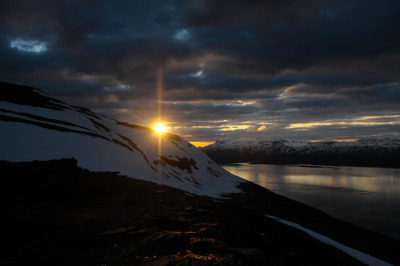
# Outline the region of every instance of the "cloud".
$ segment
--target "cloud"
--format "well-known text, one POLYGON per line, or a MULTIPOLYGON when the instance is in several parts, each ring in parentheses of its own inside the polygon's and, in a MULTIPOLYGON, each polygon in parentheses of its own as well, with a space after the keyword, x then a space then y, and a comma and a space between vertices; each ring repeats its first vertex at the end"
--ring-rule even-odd
POLYGON ((396 83, 382 84, 364 88, 356 88, 343 91, 341 94, 349 98, 353 102, 364 104, 379 104, 383 103, 390 104, 398 104, 400 101, 400 82, 394 82, 396 83))
POLYGON ((320 139, 334 135, 349 138, 365 135, 394 136, 398 127, 396 118, 387 116, 399 115, 400 51, 399 25, 400 2, 395 0, 337 1, 290 1, 222 1, 218 0, 168 1, 38 1, 17 0, 0 2, 0 80, 37 87, 71 104, 85 106, 121 120, 148 125, 156 115, 158 104, 162 105, 164 117, 172 125, 180 125, 176 132, 196 140, 211 141, 221 137, 246 135, 257 136, 279 136, 320 139), (158 103, 156 93, 156 71, 159 67, 163 69, 163 101, 158 103), (368 116, 381 117, 374 122, 363 121, 346 128, 338 122, 368 116), (290 125, 316 123, 315 127, 289 129, 290 125), (328 125, 326 121, 337 121, 328 125))
POLYGON ((35 52, 37 53, 44 52, 49 49, 47 49, 47 44, 44 42, 34 40, 30 40, 26 41, 19 39, 14 39, 16 40, 12 40, 10 43, 11 48, 15 48, 19 50, 30 52, 35 52))
POLYGON ((227 2, 218 0, 207 0, 205 1, 195 1, 191 7, 191 12, 186 18, 187 23, 191 26, 196 27, 222 27, 239 26, 244 27, 253 26, 261 24, 266 25, 272 24, 273 25, 282 22, 295 22, 299 15, 289 9, 293 7, 298 7, 295 2, 290 0, 278 1, 234 1, 236 0, 227 2))
POLYGON ((179 30, 174 37, 176 39, 181 41, 185 41, 189 39, 190 37, 188 30, 184 29, 180 30, 179 30))

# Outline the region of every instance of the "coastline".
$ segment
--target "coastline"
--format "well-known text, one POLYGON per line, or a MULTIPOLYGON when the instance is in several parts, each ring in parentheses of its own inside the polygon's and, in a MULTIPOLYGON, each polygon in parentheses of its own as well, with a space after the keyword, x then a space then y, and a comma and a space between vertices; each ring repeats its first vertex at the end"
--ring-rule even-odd
POLYGON ((231 161, 227 161, 215 160, 215 158, 211 158, 219 165, 229 165, 234 166, 243 163, 254 164, 258 164, 281 165, 290 165, 300 167, 321 168, 325 168, 348 167, 362 167, 381 168, 400 169, 400 165, 379 165, 363 164, 339 163, 337 164, 325 162, 326 163, 317 163, 308 161, 294 162, 287 162, 289 163, 270 161, 272 162, 262 162, 244 161, 246 160, 241 161, 237 161, 235 160, 231 161))

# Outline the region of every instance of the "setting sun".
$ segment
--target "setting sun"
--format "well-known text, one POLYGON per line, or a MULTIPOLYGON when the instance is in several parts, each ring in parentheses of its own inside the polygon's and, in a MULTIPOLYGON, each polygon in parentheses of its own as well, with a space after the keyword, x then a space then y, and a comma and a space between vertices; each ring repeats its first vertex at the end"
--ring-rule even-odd
POLYGON ((169 127, 165 127, 161 124, 157 124, 153 129, 157 131, 158 133, 167 132, 167 129, 171 128, 169 127))

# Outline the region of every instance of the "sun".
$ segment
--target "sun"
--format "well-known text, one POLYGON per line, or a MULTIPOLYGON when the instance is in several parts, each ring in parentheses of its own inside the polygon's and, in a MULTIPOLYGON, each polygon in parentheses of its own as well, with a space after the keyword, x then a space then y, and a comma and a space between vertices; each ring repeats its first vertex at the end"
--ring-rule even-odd
POLYGON ((153 129, 155 130, 160 134, 164 132, 167 132, 167 129, 169 129, 169 127, 165 127, 161 124, 157 124, 153 129))

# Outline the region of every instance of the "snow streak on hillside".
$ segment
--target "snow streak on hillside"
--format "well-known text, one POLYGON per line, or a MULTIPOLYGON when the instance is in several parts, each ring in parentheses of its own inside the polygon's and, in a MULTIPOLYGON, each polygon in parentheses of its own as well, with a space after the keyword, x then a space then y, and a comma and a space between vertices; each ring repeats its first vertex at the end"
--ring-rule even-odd
POLYGON ((122 122, 103 116, 85 108, 72 106, 48 96, 43 92, 33 88, 5 83, 0 83, 0 160, 17 161, 45 160, 75 157, 78 161, 78 166, 94 171, 117 171, 130 177, 154 182, 167 185, 200 195, 217 196, 223 193, 236 192, 240 191, 235 186, 243 180, 223 170, 201 151, 185 140, 176 135, 168 133, 158 134, 154 129, 122 122))

